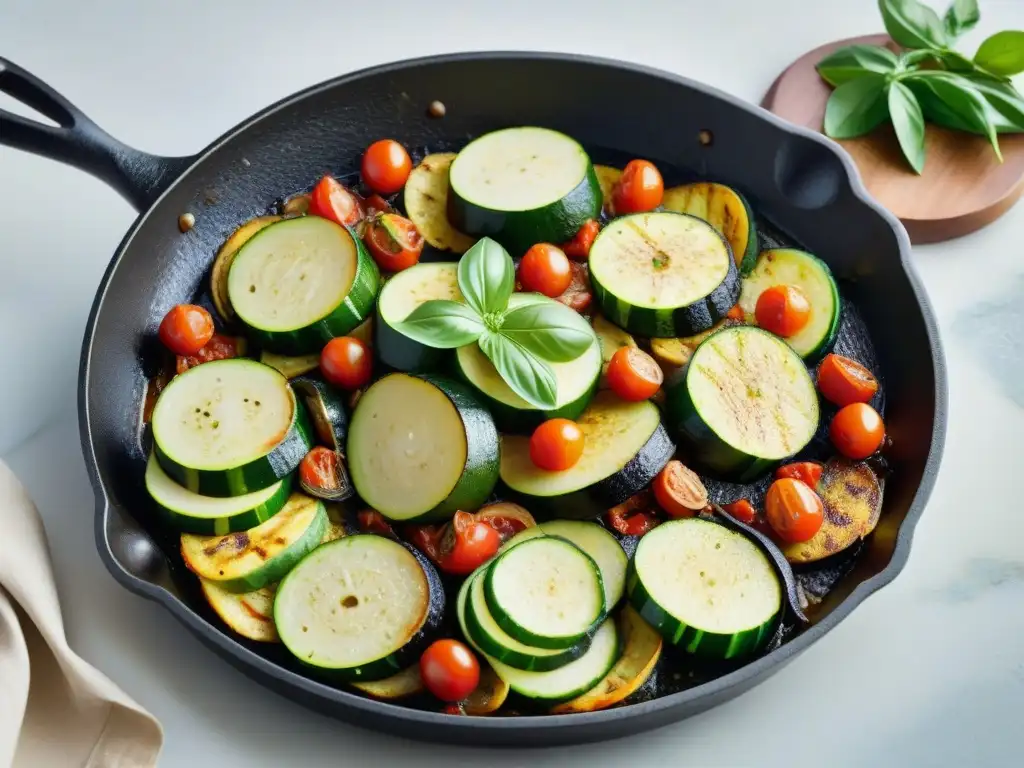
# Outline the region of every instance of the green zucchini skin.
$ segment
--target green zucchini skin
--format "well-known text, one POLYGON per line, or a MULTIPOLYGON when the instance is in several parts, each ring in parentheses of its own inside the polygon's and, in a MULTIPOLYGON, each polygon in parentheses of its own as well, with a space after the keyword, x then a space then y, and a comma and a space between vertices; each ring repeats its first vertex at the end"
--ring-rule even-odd
POLYGON ((323 445, 330 447, 336 451, 343 451, 345 446, 348 426, 348 410, 339 390, 334 389, 318 372, 302 375, 291 380, 291 386, 304 399, 307 411, 317 439, 323 445))
POLYGON ((261 347, 281 355, 297 356, 317 352, 333 338, 347 335, 371 316, 381 284, 380 270, 351 226, 346 229, 356 245, 357 257, 356 273, 348 295, 336 308, 323 318, 305 327, 290 331, 266 331, 244 323, 246 334, 261 347))
POLYGON ((158 442, 154 440, 154 452, 164 472, 182 487, 201 495, 219 497, 236 496, 266 488, 293 472, 314 444, 313 430, 305 407, 294 395, 294 390, 290 389, 295 405, 292 424, 284 438, 267 454, 241 466, 226 470, 207 470, 188 467, 178 463, 163 452, 158 442))
POLYGON ((539 519, 565 519, 582 520, 596 518, 645 489, 654 478, 674 456, 676 447, 664 426, 660 424, 638 453, 616 473, 585 488, 558 496, 548 497, 523 493, 505 486, 504 491, 533 513, 539 519))
POLYGON ((749 225, 748 228, 748 239, 747 246, 739 266, 739 271, 741 276, 746 276, 754 269, 760 251, 758 234, 755 219, 755 215, 752 207, 746 197, 735 189, 732 189, 742 203, 745 209, 749 225))
POLYGON ((707 330, 725 318, 730 309, 737 303, 741 288, 740 276, 734 260, 730 257, 726 277, 710 294, 689 305, 672 309, 659 309, 633 306, 618 298, 611 288, 604 286, 592 271, 590 277, 595 299, 606 317, 620 327, 632 334, 652 338, 667 338, 693 336, 707 330))
POLYGON ((443 371, 447 366, 447 361, 454 356, 452 350, 433 348, 412 339, 396 330, 386 322, 378 307, 374 319, 374 345, 377 356, 385 370, 416 373, 443 371))
POLYGON ((464 199, 454 187, 450 188, 447 203, 447 215, 453 226, 458 230, 474 236, 490 236, 506 248, 513 257, 521 256, 533 245, 541 242, 560 243, 571 240, 588 219, 597 219, 601 211, 602 195, 593 164, 589 163, 585 176, 574 189, 561 199, 544 207, 527 211, 500 211, 484 208, 464 199))

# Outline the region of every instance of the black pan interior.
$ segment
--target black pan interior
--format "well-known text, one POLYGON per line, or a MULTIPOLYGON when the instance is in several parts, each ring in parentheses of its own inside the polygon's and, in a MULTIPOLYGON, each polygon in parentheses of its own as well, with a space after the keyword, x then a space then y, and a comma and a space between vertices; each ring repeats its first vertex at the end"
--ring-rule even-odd
MULTIPOLYGON (((570 58, 512 54, 442 58, 412 66, 398 65, 315 88, 272 109, 211 147, 134 226, 109 270, 83 350, 82 424, 87 456, 95 459, 95 474, 110 506, 98 526, 99 543, 134 588, 155 597, 161 587, 210 622, 203 632, 229 636, 209 642, 273 686, 357 720, 351 694, 317 686, 296 687, 294 677, 257 665, 243 647, 288 667, 279 651, 239 641, 209 615, 171 540, 149 522, 150 503, 142 486, 144 455, 140 414, 145 388, 157 357, 156 328, 169 307, 202 294, 215 251, 233 229, 286 195, 309 188, 323 173, 350 175, 369 142, 391 136, 420 151, 456 148, 483 131, 510 125, 539 124, 565 131, 587 145, 595 161, 620 166, 631 157, 647 157, 664 170, 667 184, 696 178, 726 183, 744 192, 758 213, 762 246, 797 244, 827 260, 839 280, 845 306, 839 350, 857 357, 882 375, 888 431, 893 441, 882 519, 876 531, 860 549, 801 576, 806 590, 822 599, 812 613, 811 640, 843 617, 860 598, 887 579, 872 579, 892 564, 897 571, 906 555, 900 531, 922 483, 930 487, 929 455, 938 430, 939 351, 917 290, 902 261, 899 236, 891 223, 855 192, 841 157, 821 142, 793 132, 728 99, 647 71, 570 58), (427 105, 437 98, 447 105, 445 119, 428 118, 427 105), (184 235, 177 228, 178 215, 193 212, 196 225, 184 235)), ((596 715, 573 716, 579 727, 548 730, 566 718, 532 718, 521 726, 552 744, 613 736, 601 723, 633 712, 646 715, 645 728, 706 708, 753 684, 805 643, 779 635, 779 650, 708 687, 699 684, 735 671, 735 667, 694 669, 671 657, 638 699, 689 689, 655 710, 643 705, 596 715)), ((402 715, 406 708, 372 708, 374 728, 390 718, 407 721, 409 735, 446 739, 466 729, 402 715)), ((741 495, 736 487, 713 485, 713 498, 725 502, 741 495)), ((513 731, 479 738, 480 743, 515 742, 513 731)))

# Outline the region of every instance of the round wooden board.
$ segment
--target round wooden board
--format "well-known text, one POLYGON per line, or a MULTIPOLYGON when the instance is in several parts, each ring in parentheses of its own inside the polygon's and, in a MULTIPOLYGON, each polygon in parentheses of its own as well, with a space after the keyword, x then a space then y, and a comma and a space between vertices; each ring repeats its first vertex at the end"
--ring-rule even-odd
MULTIPOLYGON (((866 136, 837 142, 852 156, 870 193, 901 220, 914 243, 938 242, 968 234, 994 221, 1014 204, 1024 191, 1024 134, 999 135, 1004 162, 1000 164, 986 138, 928 125, 926 131, 926 161, 922 175, 914 174, 901 152, 889 122, 866 136)), ((852 44, 885 44, 896 52, 899 48, 885 35, 874 35, 838 41, 813 50, 796 61, 779 76, 762 101, 762 106, 791 122, 821 131, 826 103, 832 88, 819 77, 815 67, 824 57, 840 47, 852 44)))

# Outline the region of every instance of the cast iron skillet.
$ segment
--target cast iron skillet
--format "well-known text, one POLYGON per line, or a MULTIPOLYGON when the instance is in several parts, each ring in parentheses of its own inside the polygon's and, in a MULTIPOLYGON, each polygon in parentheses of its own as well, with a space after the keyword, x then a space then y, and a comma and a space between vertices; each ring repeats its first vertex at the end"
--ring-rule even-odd
POLYGON ((763 110, 685 78, 639 66, 586 57, 556 54, 488 52, 432 57, 379 66, 319 84, 275 104, 236 127, 194 157, 168 158, 143 153, 115 141, 51 88, 12 63, 0 58, 0 90, 53 119, 60 127, 50 127, 0 110, 0 142, 77 166, 112 185, 142 212, 121 243, 100 283, 86 329, 81 357, 79 403, 81 445, 96 494, 95 534, 101 558, 114 577, 129 590, 160 603, 210 648, 248 675, 293 700, 359 725, 414 738, 465 744, 538 746, 596 741, 652 729, 715 706, 756 685, 826 633, 874 591, 891 581, 906 563, 914 524, 922 513, 939 467, 946 422, 946 379, 936 323, 911 264, 909 240, 897 220, 869 198, 848 156, 835 144, 813 132, 786 123, 763 110), (754 208, 782 232, 826 260, 863 317, 875 345, 886 388, 888 430, 894 445, 881 522, 854 566, 816 610, 811 626, 767 655, 705 684, 626 707, 579 715, 476 718, 443 715, 374 701, 310 680, 262 656, 190 607, 188 579, 160 550, 137 510, 145 509, 139 415, 147 377, 143 362, 165 311, 197 293, 220 243, 238 224, 264 211, 272 200, 310 186, 322 173, 352 171, 366 146, 380 137, 394 137, 411 147, 457 146, 487 130, 514 124, 539 124, 562 130, 587 145, 610 148, 736 186, 750 198, 754 208), (429 119, 426 106, 437 98, 448 107, 445 119, 429 119), (184 211, 195 214, 195 228, 182 235, 176 221, 184 211))

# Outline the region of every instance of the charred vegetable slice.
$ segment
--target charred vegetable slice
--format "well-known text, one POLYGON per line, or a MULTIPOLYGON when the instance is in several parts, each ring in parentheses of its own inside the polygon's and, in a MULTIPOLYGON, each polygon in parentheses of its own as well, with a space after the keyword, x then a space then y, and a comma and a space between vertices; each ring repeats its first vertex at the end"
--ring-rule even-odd
POLYGON ((726 319, 717 323, 706 331, 689 337, 671 338, 657 338, 651 339, 651 353, 661 366, 666 376, 670 377, 687 364, 698 346, 710 335, 724 328, 740 324, 737 320, 726 319))
POLYGON ((416 341, 394 329, 393 325, 402 322, 419 306, 429 300, 445 300, 462 301, 462 295, 457 282, 457 262, 441 262, 437 263, 423 263, 404 270, 393 276, 382 289, 377 303, 374 346, 379 360, 390 369, 408 372, 437 370, 451 353, 447 350, 433 348, 416 341))
POLYGON ((411 665, 436 630, 444 611, 444 594, 438 576, 429 562, 412 548, 387 537, 361 533, 334 541, 317 548, 286 576, 279 587, 274 606, 274 620, 283 644, 301 663, 332 679, 367 681, 386 679, 411 665))
POLYGON ((739 326, 720 331, 709 337, 695 351, 683 376, 667 388, 667 423, 690 451, 692 462, 716 477, 743 482, 756 478, 780 460, 796 453, 809 443, 817 429, 819 417, 818 399, 813 382, 802 360, 782 339, 755 327, 739 326))
POLYGON ((414 664, 389 677, 383 679, 370 681, 352 681, 352 686, 364 693, 374 698, 386 701, 400 700, 423 692, 424 688, 418 664, 414 664))
POLYGON ((706 221, 725 237, 729 244, 741 274, 746 275, 754 268, 758 254, 758 238, 752 210, 746 200, 736 190, 721 184, 706 182, 699 182, 671 188, 665 191, 662 205, 665 210, 689 214, 706 221))
POLYGON ((623 648, 620 657, 605 677, 594 687, 583 694, 554 708, 551 714, 564 714, 595 711, 606 709, 623 701, 638 690, 648 680, 661 656, 662 638, 631 606, 625 605, 616 620, 623 648))
POLYGON ((239 249, 258 232, 273 223, 280 221, 282 217, 271 215, 258 217, 247 222, 238 227, 219 249, 210 273, 210 292, 213 303, 218 313, 225 322, 231 323, 237 318, 231 304, 227 287, 229 269, 239 249))
POLYGON ((250 530, 221 536, 207 537, 185 534, 181 535, 181 553, 186 566, 198 576, 211 582, 229 592, 241 593, 253 591, 278 581, 321 542, 329 525, 324 503, 295 492, 281 511, 267 521, 250 530))
POLYGON ((461 703, 462 709, 467 715, 476 716, 482 716, 494 713, 504 704, 510 691, 509 685, 499 677, 493 669, 485 662, 480 662, 480 680, 475 690, 461 703))
POLYGON ((603 229, 593 244, 589 257, 590 277, 597 301, 606 317, 629 332, 647 337, 671 337, 692 335, 706 330, 725 317, 739 296, 740 279, 728 245, 720 233, 705 221, 689 215, 667 212, 651 212, 618 217, 603 229))
POLYGON ((622 176, 622 170, 607 166, 601 165, 595 165, 594 168, 600 188, 602 196, 603 207, 606 212, 611 210, 612 195, 615 185, 622 176))
POLYGON ((824 518, 822 526, 811 540, 784 546, 783 552, 791 563, 811 563, 821 560, 845 549, 869 535, 877 524, 881 510, 882 490, 878 477, 866 463, 833 458, 828 463, 816 490, 821 498, 824 506, 824 518))
POLYGON ((717 523, 699 518, 689 518, 663 523, 645 535, 639 542, 631 565, 627 588, 630 602, 642 617, 659 631, 667 641, 692 654, 724 659, 755 653, 769 639, 782 607, 782 588, 774 568, 761 549, 743 535, 717 523))
POLYGON ((463 253, 473 245, 474 239, 455 229, 449 221, 447 214, 447 204, 449 193, 449 170, 456 153, 437 153, 428 155, 411 172, 404 189, 404 206, 407 214, 427 242, 434 248, 459 254, 463 253))
POLYGON ((194 493, 215 497, 236 496, 267 488, 292 472, 312 445, 312 433, 304 406, 298 402, 287 380, 277 370, 252 360, 237 358, 207 362, 173 378, 161 392, 153 411, 152 420, 155 454, 163 470, 176 482, 194 493))
POLYGON ((310 417, 319 443, 336 451, 342 451, 345 446, 348 427, 348 418, 346 406, 340 392, 332 387, 319 375, 304 375, 293 380, 290 385, 302 398, 310 417))
POLYGON ((319 366, 320 360, 319 352, 306 355, 294 356, 279 355, 263 349, 260 355, 260 362, 277 370, 289 380, 316 370, 319 366))
POLYGON ((273 643, 280 642, 273 620, 273 605, 277 584, 270 585, 254 591, 238 594, 226 590, 214 582, 200 578, 200 585, 204 596, 210 606, 222 621, 233 631, 241 636, 254 641, 273 643))

